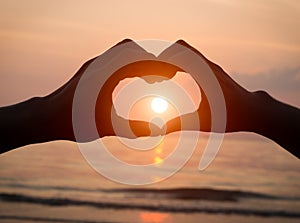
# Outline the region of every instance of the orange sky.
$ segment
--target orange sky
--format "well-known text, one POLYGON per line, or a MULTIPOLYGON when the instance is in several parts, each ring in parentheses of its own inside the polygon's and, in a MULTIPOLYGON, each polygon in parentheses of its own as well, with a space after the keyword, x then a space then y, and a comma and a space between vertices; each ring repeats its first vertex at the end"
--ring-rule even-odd
POLYGON ((35 96, 48 94, 70 79, 83 62, 90 58, 100 54, 105 50, 124 38, 141 39, 158 39, 173 41, 182 38, 198 49, 210 59, 216 62, 250 89, 264 88, 280 99, 300 107, 300 87, 300 4, 298 0, 280 1, 237 1, 213 0, 209 1, 193 0, 176 1, 172 0, 130 1, 115 0, 107 1, 49 1, 29 0, 25 1, 9 0, 1 0, 0 5, 0 57, 0 106, 14 103, 35 96), (248 75, 256 76, 255 82, 248 75))

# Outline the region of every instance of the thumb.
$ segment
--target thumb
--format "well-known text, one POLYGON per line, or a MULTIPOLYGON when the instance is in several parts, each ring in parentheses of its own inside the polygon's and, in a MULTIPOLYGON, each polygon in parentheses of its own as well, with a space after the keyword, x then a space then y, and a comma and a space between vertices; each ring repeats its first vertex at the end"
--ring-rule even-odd
POLYGON ((199 131, 200 129, 199 130, 198 112, 196 111, 191 113, 190 113, 182 115, 182 116, 174 118, 170 120, 166 123, 166 134, 179 131, 199 131))
POLYGON ((129 120, 129 122, 132 132, 135 136, 134 138, 138 137, 153 136, 159 136, 161 132, 161 130, 158 126, 153 123, 149 122, 134 120, 129 120))
POLYGON ((110 135, 113 135, 128 138, 132 138, 151 136, 157 136, 161 135, 162 129, 161 131, 160 127, 151 122, 136 120, 129 120, 119 116, 115 113, 114 112, 111 121, 112 127, 112 131, 110 135))

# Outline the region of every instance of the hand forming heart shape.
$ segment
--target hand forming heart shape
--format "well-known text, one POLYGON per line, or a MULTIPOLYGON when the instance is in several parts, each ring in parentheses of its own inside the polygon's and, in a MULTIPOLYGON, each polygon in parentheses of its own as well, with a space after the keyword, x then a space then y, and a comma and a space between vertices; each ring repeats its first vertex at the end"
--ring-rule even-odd
MULTIPOLYGON (((150 84, 154 81, 145 76, 154 75, 170 79, 179 71, 184 71, 191 74, 195 80, 204 79, 212 77, 217 80, 220 90, 216 89, 217 95, 221 92, 225 106, 219 106, 214 100, 214 86, 200 85, 202 100, 197 112, 178 117, 166 123, 166 133, 183 130, 198 130, 216 132, 222 132, 251 131, 270 138, 297 156, 299 156, 297 149, 299 145, 299 128, 299 109, 290 106, 275 100, 264 91, 249 92, 229 77, 223 69, 206 58, 197 50, 182 40, 176 42, 165 50, 157 57, 147 52, 137 44, 131 40, 126 39, 97 57, 86 62, 73 77, 70 81, 48 96, 41 98, 34 98, 27 101, 0 109, 1 121, 1 134, 3 138, 1 145, 1 153, 24 145, 55 140, 90 141, 101 137, 115 135, 111 119, 113 115, 120 125, 128 121, 116 115, 113 106, 111 94, 121 79, 132 77, 141 77, 150 84), (72 124, 73 104, 79 82, 87 87, 98 84, 94 80, 95 75, 87 76, 86 71, 93 72, 92 68, 97 61, 106 65, 99 69, 105 73, 113 67, 119 67, 121 60, 136 58, 133 62, 122 66, 109 77, 100 91, 95 104, 95 121, 98 133, 90 132, 88 125, 83 125, 86 131, 82 138, 75 138, 72 124), (186 71, 193 68, 174 65, 174 61, 180 64, 179 58, 187 60, 185 52, 192 52, 203 60, 212 72, 200 74, 186 71), (225 116, 226 121, 225 126, 219 121, 218 116, 225 116), (201 126, 194 122, 195 114, 199 118, 201 126), (224 111, 221 107, 227 107, 224 111), (215 113, 219 114, 213 117, 215 113)), ((120 136, 129 138, 149 135, 153 132, 159 135, 161 130, 154 125, 140 121, 130 121, 130 125, 134 131, 135 135, 124 132, 120 136)), ((103 74, 96 69, 98 77, 103 74)), ((195 61, 185 61, 185 64, 191 63, 195 61)), ((88 90, 85 94, 89 94, 88 90)))

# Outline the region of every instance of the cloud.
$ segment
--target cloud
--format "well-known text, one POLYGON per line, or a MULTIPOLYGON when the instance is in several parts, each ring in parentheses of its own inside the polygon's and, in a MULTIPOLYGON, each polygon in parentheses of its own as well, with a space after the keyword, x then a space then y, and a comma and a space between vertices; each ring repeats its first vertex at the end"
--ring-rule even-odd
POLYGON ((258 73, 253 75, 245 74, 239 74, 235 73, 231 75, 237 82, 247 89, 251 91, 262 90, 266 91, 274 97, 287 103, 300 107, 300 66, 297 67, 280 69, 276 70, 271 70, 267 72, 263 73, 258 73))

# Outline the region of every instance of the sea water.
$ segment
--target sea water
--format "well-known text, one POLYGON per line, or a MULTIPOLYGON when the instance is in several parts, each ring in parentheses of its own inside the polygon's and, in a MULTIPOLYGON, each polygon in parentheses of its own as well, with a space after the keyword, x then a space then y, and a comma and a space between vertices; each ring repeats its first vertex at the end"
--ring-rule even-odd
MULTIPOLYGON (((28 146, 0 155, 0 222, 86 222, 90 223, 107 222, 251 222, 300 222, 300 161, 272 141, 253 134, 227 134, 217 156, 210 166, 203 171, 198 170, 199 161, 203 153, 206 138, 201 139, 192 157, 182 169, 171 177, 158 183, 142 186, 125 185, 108 180, 95 171, 82 156, 75 142, 60 141, 28 146)), ((159 165, 172 150, 172 146, 178 139, 178 135, 172 134, 167 136, 165 143, 161 144, 160 148, 146 153, 127 150, 116 138, 112 137, 103 139, 110 147, 113 154, 120 157, 125 162, 130 162, 138 165, 155 162, 159 165)), ((111 168, 115 171, 123 171, 107 163, 107 168, 111 168)))

